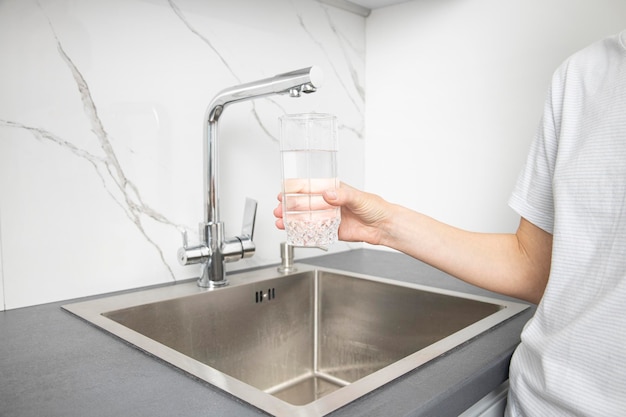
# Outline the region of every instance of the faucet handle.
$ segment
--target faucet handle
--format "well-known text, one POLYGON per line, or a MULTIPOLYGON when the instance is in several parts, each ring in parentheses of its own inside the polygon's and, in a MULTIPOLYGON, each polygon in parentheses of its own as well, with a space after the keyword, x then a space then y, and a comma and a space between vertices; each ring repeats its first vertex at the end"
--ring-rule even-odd
POLYGON ((188 246, 188 233, 186 229, 181 229, 183 228, 179 229, 182 239, 182 248, 185 248, 185 250, 188 246))
POLYGON ((242 230, 241 235, 224 240, 221 251, 225 262, 232 262, 253 256, 255 249, 255 245, 253 241, 253 237, 255 222, 257 205, 257 201, 256 201, 247 197, 245 206, 242 230))
POLYGON ((251 240, 253 237, 256 217, 256 213, 258 204, 256 200, 250 198, 246 198, 246 201, 244 211, 242 230, 241 237, 249 236, 251 240))
POLYGON ((250 198, 246 198, 243 220, 242 230, 240 238, 243 252, 242 257, 244 258, 251 257, 254 253, 255 249, 255 245, 253 241, 254 230, 255 226, 256 214, 258 204, 256 200, 250 198))
POLYGON ((188 247, 188 235, 187 230, 184 229, 180 230, 182 238, 182 247, 178 249, 177 255, 179 263, 182 265, 196 264, 204 261, 210 257, 211 253, 210 249, 206 245, 202 244, 192 247, 188 247))

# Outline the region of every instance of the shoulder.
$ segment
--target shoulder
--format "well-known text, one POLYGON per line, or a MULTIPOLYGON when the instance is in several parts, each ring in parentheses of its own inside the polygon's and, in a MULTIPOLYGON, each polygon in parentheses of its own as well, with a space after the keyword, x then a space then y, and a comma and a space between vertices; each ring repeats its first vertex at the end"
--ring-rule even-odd
POLYGON ((626 47, 623 42, 626 38, 626 30, 618 34, 616 34, 595 42, 578 51, 567 58, 560 66, 555 73, 555 77, 559 79, 574 77, 583 79, 598 78, 606 73, 622 65, 626 57, 626 47))

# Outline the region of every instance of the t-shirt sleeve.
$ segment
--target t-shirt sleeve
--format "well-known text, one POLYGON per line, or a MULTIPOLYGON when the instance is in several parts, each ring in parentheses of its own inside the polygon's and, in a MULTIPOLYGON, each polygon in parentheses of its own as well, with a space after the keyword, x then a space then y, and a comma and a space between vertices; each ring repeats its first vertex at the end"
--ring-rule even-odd
POLYGON ((521 216, 546 232, 553 234, 554 219, 553 180, 558 142, 557 136, 560 114, 559 104, 561 100, 556 99, 559 93, 558 83, 554 81, 546 99, 542 120, 532 143, 525 166, 520 173, 515 187, 509 201, 509 206, 521 216))

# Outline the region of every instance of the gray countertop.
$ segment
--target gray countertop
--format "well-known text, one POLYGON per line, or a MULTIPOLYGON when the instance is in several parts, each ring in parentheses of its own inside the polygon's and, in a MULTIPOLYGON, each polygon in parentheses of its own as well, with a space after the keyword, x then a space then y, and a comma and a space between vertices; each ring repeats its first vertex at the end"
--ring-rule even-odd
MULTIPOLYGON (((60 308, 63 302, 0 312, 0 417, 47 416, 51 417, 92 416, 259 416, 265 413, 206 383, 195 379, 186 374, 71 315, 60 308)), ((444 355, 332 413, 333 417, 356 416, 456 416, 507 379, 510 356, 518 343, 521 329, 532 314, 531 308, 512 319, 444 355)), ((495 295, 468 285, 407 256, 392 252, 362 249, 306 259, 300 262, 481 295, 495 295)))

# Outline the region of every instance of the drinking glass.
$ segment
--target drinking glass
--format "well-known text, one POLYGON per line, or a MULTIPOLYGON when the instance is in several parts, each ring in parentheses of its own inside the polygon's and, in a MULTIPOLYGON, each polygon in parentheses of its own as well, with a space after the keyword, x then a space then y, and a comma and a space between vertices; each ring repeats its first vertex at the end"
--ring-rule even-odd
POLYGON ((337 176, 337 151, 338 145, 337 118, 331 114, 307 113, 303 114, 284 115, 280 119, 280 142, 282 169, 283 220, 287 234, 287 243, 296 246, 309 246, 326 247, 337 241, 337 233, 340 222, 340 209, 326 203, 322 196, 323 191, 336 188, 340 185, 337 176))

